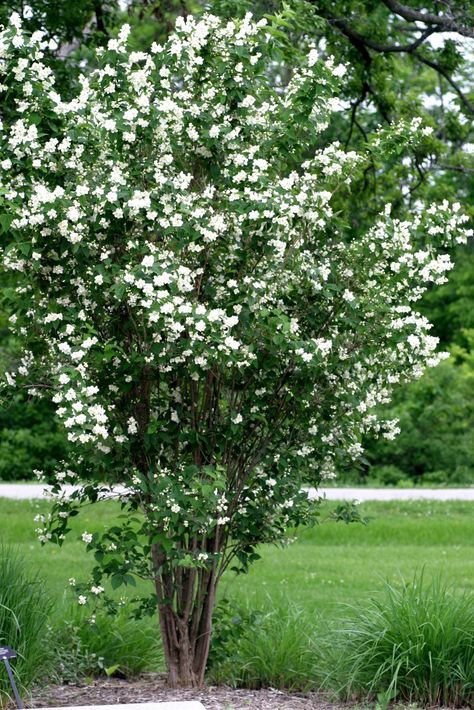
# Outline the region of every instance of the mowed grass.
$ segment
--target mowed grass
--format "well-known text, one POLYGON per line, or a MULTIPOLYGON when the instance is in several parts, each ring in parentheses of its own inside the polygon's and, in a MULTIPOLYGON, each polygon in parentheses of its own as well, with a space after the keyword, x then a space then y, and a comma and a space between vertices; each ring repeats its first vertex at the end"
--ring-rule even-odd
MULTIPOLYGON (((444 576, 460 590, 474 591, 474 502, 393 501, 367 503, 360 506, 361 514, 368 518, 368 525, 325 522, 314 528, 295 531, 296 541, 284 549, 267 547, 262 552, 262 558, 247 576, 237 578, 234 589, 239 598, 250 600, 252 606, 289 599, 310 612, 340 614, 340 604, 356 605, 383 586, 383 581, 411 580, 415 572, 424 568, 426 577, 444 576)), ((331 506, 326 502, 322 518, 331 506)))
MULTIPOLYGON (((334 504, 327 502, 322 507, 322 523, 313 529, 300 529, 294 533, 295 541, 283 549, 266 545, 260 551, 262 558, 248 575, 236 577, 232 572, 223 580, 221 594, 255 606, 277 605, 288 600, 308 611, 332 615, 341 612, 340 603, 357 604, 382 587, 382 580, 411 579, 416 571, 424 568, 426 577, 436 576, 440 573, 460 590, 474 591, 474 503, 466 502, 395 501, 366 503, 360 506, 361 514, 369 519, 368 525, 335 523, 327 519, 334 504)), ((38 513, 48 513, 48 504, 44 501, 16 501, 0 499, 0 543, 13 543, 24 557, 29 567, 39 572, 52 596, 58 599, 64 595, 70 577, 86 579, 93 562, 79 537, 84 530, 91 532, 102 529, 120 514, 118 504, 103 502, 85 509, 73 522, 73 531, 61 549, 51 544, 41 547, 36 538, 34 516, 38 513)))

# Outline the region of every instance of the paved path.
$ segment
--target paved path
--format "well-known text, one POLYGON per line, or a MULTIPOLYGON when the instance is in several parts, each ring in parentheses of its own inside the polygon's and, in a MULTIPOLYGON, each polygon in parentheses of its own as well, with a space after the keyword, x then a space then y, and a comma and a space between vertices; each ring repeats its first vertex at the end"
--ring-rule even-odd
POLYGON ((455 488, 437 489, 419 488, 413 489, 391 488, 344 488, 322 488, 317 491, 314 488, 309 490, 310 497, 317 495, 325 495, 328 500, 356 500, 360 502, 369 501, 414 500, 438 500, 442 501, 453 500, 474 501, 474 488, 455 488))
MULTIPOLYGON (((317 491, 313 488, 308 491, 311 498, 317 495, 325 495, 328 500, 356 500, 361 502, 372 500, 388 501, 393 500, 418 500, 422 499, 435 500, 455 500, 474 501, 474 487, 468 488, 435 489, 421 488, 412 489, 392 488, 322 488, 317 491)), ((15 483, 0 483, 0 497, 12 499, 32 499, 43 498, 47 493, 47 488, 41 484, 15 483)), ((65 493, 72 491, 73 486, 64 486, 65 493)), ((124 492, 123 488, 116 488, 115 493, 124 492)))

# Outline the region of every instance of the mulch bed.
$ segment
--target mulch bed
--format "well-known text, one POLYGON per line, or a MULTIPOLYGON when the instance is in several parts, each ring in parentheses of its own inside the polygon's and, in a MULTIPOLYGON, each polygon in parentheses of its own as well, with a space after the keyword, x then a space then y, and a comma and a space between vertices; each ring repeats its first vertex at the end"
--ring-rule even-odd
POLYGON ((344 707, 331 702, 327 697, 320 693, 292 694, 271 689, 257 690, 234 689, 226 687, 208 687, 198 690, 171 690, 165 687, 163 675, 148 672, 131 681, 118 678, 96 679, 90 682, 76 685, 52 685, 34 688, 28 706, 32 708, 79 705, 97 705, 196 700, 201 701, 207 710, 338 710, 344 707))

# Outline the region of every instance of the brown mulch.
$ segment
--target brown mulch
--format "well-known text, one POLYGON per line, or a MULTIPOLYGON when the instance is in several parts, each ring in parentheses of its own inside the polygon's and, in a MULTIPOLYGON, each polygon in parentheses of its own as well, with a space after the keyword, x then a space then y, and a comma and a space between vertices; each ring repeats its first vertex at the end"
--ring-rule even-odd
POLYGON ((333 703, 321 693, 291 694, 273 689, 257 690, 233 689, 224 686, 203 688, 198 690, 172 690, 165 687, 163 675, 146 672, 134 680, 126 680, 118 678, 96 679, 90 682, 77 685, 53 685, 35 688, 27 705, 32 708, 90 705, 112 705, 116 704, 196 700, 201 701, 206 710, 341 710, 344 706, 333 703))

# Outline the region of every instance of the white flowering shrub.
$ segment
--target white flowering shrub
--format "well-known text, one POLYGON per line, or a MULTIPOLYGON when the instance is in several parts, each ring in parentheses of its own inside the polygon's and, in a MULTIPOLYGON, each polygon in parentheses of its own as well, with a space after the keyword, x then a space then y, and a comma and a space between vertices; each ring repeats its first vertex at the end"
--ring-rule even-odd
MULTIPOLYGON (((271 80, 277 48, 264 21, 255 24, 250 17, 226 23, 211 15, 180 21, 165 47, 154 45, 149 54, 127 50, 127 27, 97 55, 97 67, 83 74, 73 97, 66 100, 56 92, 53 74, 43 62, 42 36, 25 36, 16 15, 0 36, 1 91, 15 104, 1 127, 2 269, 14 276, 14 286, 4 291, 11 310, 10 326, 26 346, 18 371, 7 373, 8 387, 29 386, 33 394, 52 397, 71 444, 71 457, 49 482, 59 495, 51 516, 38 530, 41 540, 61 543, 82 503, 98 500, 112 486, 123 485, 121 500, 127 515, 101 535, 84 532, 83 541, 97 561, 90 584, 75 584, 80 605, 106 597, 105 577, 113 588, 150 578, 155 588, 149 599, 136 598, 137 612, 158 606, 170 684, 203 683, 217 581, 230 565, 245 571, 260 543, 281 539, 287 527, 310 521, 318 510, 301 489, 334 474, 339 460, 360 455, 359 434, 371 428, 392 436, 397 424, 376 422, 373 406, 389 401, 393 386, 416 377, 439 360, 429 323, 414 310, 428 284, 443 282, 451 263, 438 249, 467 237, 458 206, 435 205, 406 221, 391 219, 389 206, 366 234, 349 235, 333 206, 336 193, 347 190, 368 159, 334 144, 322 149, 320 134, 339 104, 333 99, 344 68, 309 52, 287 86, 276 89, 271 80), (60 496, 64 481, 80 484, 70 500, 60 496)), ((417 122, 376 135, 368 149, 379 158, 423 132, 417 122)))

